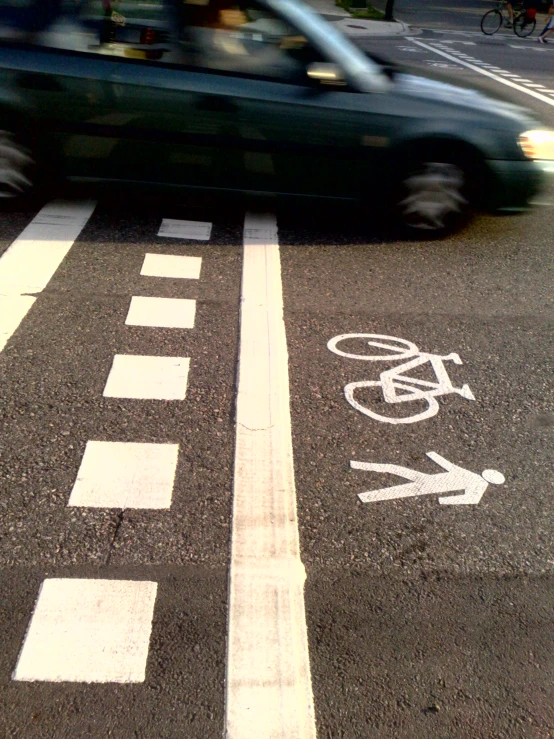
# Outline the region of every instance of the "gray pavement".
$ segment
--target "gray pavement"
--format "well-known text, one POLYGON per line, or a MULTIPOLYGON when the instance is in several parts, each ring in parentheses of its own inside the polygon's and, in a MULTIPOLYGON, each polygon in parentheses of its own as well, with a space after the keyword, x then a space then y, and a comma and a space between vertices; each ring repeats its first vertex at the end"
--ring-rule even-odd
MULTIPOLYGON (((263 206, 278 209, 301 553, 307 571, 306 608, 318 737, 328 739, 548 739, 554 735, 554 549, 552 458, 554 428, 552 183, 539 200, 546 204, 518 217, 479 216, 461 233, 441 241, 400 242, 379 228, 362 228, 362 215, 345 208, 263 206), (415 343, 421 351, 445 356, 456 351, 463 363, 443 362, 453 387, 470 386, 474 401, 451 391, 438 397, 438 414, 419 423, 387 424, 358 411, 344 399, 345 384, 377 379, 396 363, 351 360, 330 352, 326 343, 338 334, 384 334, 415 343), (431 474, 441 471, 426 455, 433 451, 474 474, 493 468, 505 476, 504 485, 489 485, 477 506, 440 505, 437 494, 362 504, 357 494, 403 483, 398 477, 351 468, 350 461, 397 465, 431 474)), ((244 203, 111 197, 104 196, 66 258, 0 357, 2 382, 0 484, 0 737, 10 738, 169 739, 219 737, 223 733, 228 569, 234 446, 234 418, 244 203), (41 585, 46 577, 157 581, 158 587, 144 683, 15 682, 12 677, 41 585), (67 507, 67 502, 89 439, 181 444, 171 509, 157 511, 67 507), (186 401, 180 402, 106 398, 101 394, 115 353, 191 357, 186 401), (196 327, 191 331, 125 326, 125 316, 133 294, 197 299, 196 327), (146 252, 203 257, 199 281, 139 276, 146 252), (214 222, 207 244, 156 236, 162 217, 214 222)), ((528 94, 528 82, 510 88, 478 71, 489 64, 548 87, 553 49, 506 34, 486 39, 459 20, 484 6, 473 2, 454 17, 428 4, 416 12, 438 18, 418 37, 429 49, 406 39, 365 39, 364 48, 435 77, 479 88, 532 109, 544 122, 554 125, 554 107, 528 94), (435 53, 446 45, 472 56, 472 69, 435 53)), ((425 410, 425 400, 386 404, 379 386, 358 389, 356 397, 367 410, 397 418, 425 410)), ((41 208, 1 214, 0 255, 41 208)), ((428 365, 407 373, 421 380, 434 381, 428 365)), ((363 342, 351 340, 349 352, 362 352, 363 342)))

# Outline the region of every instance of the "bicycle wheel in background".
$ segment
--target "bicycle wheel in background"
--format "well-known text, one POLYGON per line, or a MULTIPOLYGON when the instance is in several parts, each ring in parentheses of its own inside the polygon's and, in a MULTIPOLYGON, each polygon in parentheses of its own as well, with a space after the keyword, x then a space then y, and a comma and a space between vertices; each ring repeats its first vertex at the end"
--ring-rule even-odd
POLYGON ((501 12, 497 9, 493 9, 484 14, 481 20, 481 29, 484 34, 488 35, 492 35, 498 31, 502 24, 503 17, 501 12))
POLYGON ((536 26, 536 22, 535 18, 527 20, 526 19, 525 13, 522 13, 514 19, 513 28, 515 33, 520 37, 526 37, 532 34, 536 26))

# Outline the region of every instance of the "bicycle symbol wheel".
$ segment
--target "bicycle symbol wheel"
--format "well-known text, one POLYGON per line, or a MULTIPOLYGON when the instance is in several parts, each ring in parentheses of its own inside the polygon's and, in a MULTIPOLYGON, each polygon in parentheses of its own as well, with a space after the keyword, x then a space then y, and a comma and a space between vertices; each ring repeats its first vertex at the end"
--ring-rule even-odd
POLYGON ((382 361, 395 360, 413 357, 421 353, 418 348, 413 342, 390 336, 371 334, 343 334, 333 338, 328 342, 327 346, 329 350, 338 355, 348 358, 367 361, 382 361), (341 342, 353 339, 368 339, 367 343, 369 347, 372 347, 390 352, 392 354, 372 354, 366 355, 360 354, 356 354, 339 349, 337 345, 341 342))
POLYGON ((424 400, 427 404, 427 408, 423 411, 414 415, 406 417, 389 417, 378 414, 368 408, 357 401, 354 396, 355 391, 359 388, 372 387, 382 387, 382 381, 360 381, 347 384, 344 388, 345 399, 358 411, 376 420, 387 423, 394 424, 405 424, 418 422, 435 416, 438 412, 440 406, 436 398, 416 388, 412 385, 399 382, 394 382, 395 389, 405 391, 405 393, 398 397, 397 403, 415 400, 424 400))

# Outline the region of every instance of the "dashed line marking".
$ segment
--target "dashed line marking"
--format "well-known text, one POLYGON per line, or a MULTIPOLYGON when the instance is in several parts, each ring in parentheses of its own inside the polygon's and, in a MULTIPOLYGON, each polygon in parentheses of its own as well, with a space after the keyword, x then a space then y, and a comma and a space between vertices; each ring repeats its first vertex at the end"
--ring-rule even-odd
POLYGON ((195 221, 172 219, 163 219, 157 236, 165 237, 207 241, 211 238, 212 223, 195 221))
POLYGON ((197 257, 146 253, 140 275, 145 276, 185 279, 199 279, 201 270, 202 257, 197 257))
POLYGON ((135 399, 164 400, 185 400, 187 384, 190 358, 129 355, 115 355, 103 394, 108 397, 135 399))
POLYGON ((131 302, 125 323, 127 325, 149 327, 168 328, 189 329, 194 327, 196 307, 196 301, 191 299, 133 296, 131 302))
POLYGON ((168 509, 171 504, 174 480, 179 448, 176 444, 88 441, 85 450, 68 505, 74 507, 112 508, 129 509, 168 509))
POLYGON ((156 582, 68 578, 64 579, 47 579, 43 582, 13 678, 18 681, 80 682, 87 683, 135 683, 144 681, 157 587, 156 582))
POLYGON ((478 66, 440 50, 413 38, 408 38, 411 42, 421 47, 455 62, 505 85, 531 96, 549 105, 554 106, 554 100, 541 93, 529 88, 516 83, 511 80, 502 77, 488 70, 483 68, 483 64, 478 66))

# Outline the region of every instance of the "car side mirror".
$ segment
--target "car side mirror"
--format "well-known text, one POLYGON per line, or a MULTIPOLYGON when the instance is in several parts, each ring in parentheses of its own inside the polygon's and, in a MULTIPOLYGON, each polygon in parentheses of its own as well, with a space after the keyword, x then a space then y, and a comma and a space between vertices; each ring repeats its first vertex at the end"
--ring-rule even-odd
POLYGON ((307 66, 307 74, 309 78, 322 84, 333 85, 347 85, 342 71, 338 65, 331 63, 326 63, 315 62, 307 66))

